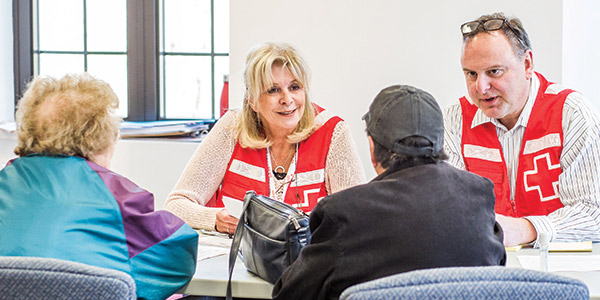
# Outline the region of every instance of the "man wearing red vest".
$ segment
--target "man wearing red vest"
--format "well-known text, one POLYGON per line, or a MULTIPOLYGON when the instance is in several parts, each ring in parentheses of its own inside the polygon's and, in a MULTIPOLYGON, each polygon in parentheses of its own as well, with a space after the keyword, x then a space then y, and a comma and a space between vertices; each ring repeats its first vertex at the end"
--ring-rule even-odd
POLYGON ((507 17, 501 13, 495 13, 461 25, 463 40, 461 62, 468 90, 468 97, 464 97, 445 111, 445 149, 454 165, 488 178, 494 182, 496 219, 504 229, 504 244, 510 246, 536 241, 540 232, 550 232, 553 241, 569 241, 600 240, 600 117, 597 111, 583 95, 548 81, 540 74, 533 71, 533 57, 529 38, 519 19, 507 17))

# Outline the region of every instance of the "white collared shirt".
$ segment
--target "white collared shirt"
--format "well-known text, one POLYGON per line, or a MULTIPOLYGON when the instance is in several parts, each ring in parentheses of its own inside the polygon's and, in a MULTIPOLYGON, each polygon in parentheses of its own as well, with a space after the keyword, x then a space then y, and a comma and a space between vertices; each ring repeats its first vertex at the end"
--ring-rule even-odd
MULTIPOLYGON (((552 241, 600 240, 600 115, 595 107, 580 93, 574 92, 567 97, 564 106, 562 124, 564 138, 560 164, 563 171, 559 178, 559 192, 561 201, 565 207, 557 210, 547 216, 531 216, 526 218, 532 222, 538 232, 552 232, 552 241)), ((514 200, 515 188, 520 151, 525 130, 536 97, 540 86, 537 76, 532 76, 529 97, 514 127, 510 131, 497 120, 485 116, 481 110, 477 111, 471 126, 475 126, 489 122, 495 125, 506 163, 511 189, 511 200, 514 200)), ((459 168, 466 169, 461 152, 462 124, 462 114, 460 104, 456 103, 444 110, 445 138, 444 149, 450 158, 448 162, 459 168)))

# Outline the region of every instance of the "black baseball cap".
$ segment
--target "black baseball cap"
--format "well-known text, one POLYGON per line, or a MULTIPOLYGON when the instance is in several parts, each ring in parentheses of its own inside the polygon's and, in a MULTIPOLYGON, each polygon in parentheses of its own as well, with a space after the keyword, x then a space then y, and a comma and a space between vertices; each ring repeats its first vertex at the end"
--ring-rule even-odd
POLYGON ((443 117, 440 107, 431 94, 417 88, 406 85, 393 85, 380 91, 371 104, 368 112, 361 118, 366 121, 367 130, 371 137, 380 144, 395 153, 417 157, 430 157, 442 151, 444 134, 443 117), (425 147, 417 147, 404 145, 400 143, 403 139, 412 136, 423 137, 431 142, 433 146, 425 147))

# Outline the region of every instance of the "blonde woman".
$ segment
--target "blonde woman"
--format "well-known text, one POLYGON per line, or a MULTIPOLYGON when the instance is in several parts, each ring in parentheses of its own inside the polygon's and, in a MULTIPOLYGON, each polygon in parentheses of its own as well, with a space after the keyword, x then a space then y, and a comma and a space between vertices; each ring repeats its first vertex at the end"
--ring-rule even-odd
POLYGON ((11 161, 0 172, 0 256, 27 256, 57 258, 122 271, 132 276, 135 281, 138 299, 164 299, 182 287, 194 274, 196 259, 197 235, 185 222, 166 211, 154 211, 154 199, 152 194, 125 178, 108 169, 118 135, 120 119, 115 113, 119 100, 108 84, 87 74, 78 74, 56 79, 49 77, 38 77, 31 82, 19 103, 17 112, 18 142, 15 153, 20 157, 11 161))
POLYGON ((247 189, 293 205, 309 213, 324 196, 365 182, 365 175, 347 124, 341 118, 329 114, 322 108, 311 102, 308 96, 309 88, 308 67, 295 49, 287 44, 266 43, 255 46, 247 56, 244 76, 246 91, 242 109, 229 111, 221 118, 198 148, 166 201, 165 208, 179 216, 194 228, 219 231, 232 234, 238 221, 223 208, 223 198, 242 200, 247 189))

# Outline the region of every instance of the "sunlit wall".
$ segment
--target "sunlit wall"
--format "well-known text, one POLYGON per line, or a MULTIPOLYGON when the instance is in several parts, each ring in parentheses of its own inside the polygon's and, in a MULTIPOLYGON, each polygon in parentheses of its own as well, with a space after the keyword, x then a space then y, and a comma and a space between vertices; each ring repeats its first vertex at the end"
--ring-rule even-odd
POLYGON ((13 89, 14 91, 13 70, 13 45, 12 22, 12 1, 0 1, 0 85, 0 123, 13 120, 14 102, 13 89))

